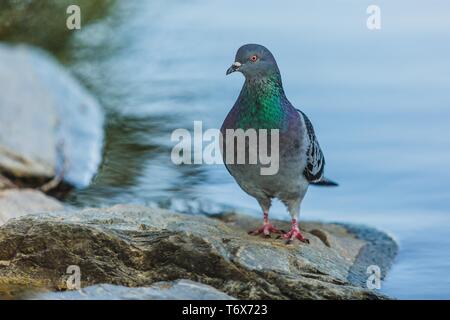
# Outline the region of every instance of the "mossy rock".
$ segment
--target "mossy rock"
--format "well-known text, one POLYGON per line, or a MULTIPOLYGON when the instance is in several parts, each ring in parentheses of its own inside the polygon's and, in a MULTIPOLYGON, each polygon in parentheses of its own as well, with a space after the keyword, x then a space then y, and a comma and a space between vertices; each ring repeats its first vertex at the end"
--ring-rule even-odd
POLYGON ((51 51, 57 52, 63 49, 69 38, 75 31, 67 29, 66 22, 69 15, 65 12, 70 5, 78 5, 81 9, 81 16, 82 26, 101 18, 107 15, 109 9, 116 0, 48 0, 44 1, 40 0, 2 0, 0 3, 0 41, 17 42, 22 42, 31 44, 42 47, 51 51))

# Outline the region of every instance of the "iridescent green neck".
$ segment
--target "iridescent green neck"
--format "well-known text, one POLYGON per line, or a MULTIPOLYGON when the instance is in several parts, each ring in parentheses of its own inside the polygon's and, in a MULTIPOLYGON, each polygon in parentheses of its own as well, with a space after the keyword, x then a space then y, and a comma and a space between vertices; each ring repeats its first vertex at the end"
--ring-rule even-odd
POLYGON ((239 115, 237 121, 238 127, 244 129, 252 128, 259 129, 283 129, 284 121, 286 114, 283 105, 283 101, 285 97, 280 75, 276 74, 256 80, 252 79, 246 79, 245 83, 241 91, 239 99, 239 115))

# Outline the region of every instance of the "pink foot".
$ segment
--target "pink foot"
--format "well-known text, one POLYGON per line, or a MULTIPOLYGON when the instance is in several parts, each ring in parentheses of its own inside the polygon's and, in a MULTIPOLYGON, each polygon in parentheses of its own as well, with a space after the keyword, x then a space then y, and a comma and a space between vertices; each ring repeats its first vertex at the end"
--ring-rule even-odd
POLYGON ((282 235, 283 239, 287 240, 286 243, 286 244, 290 244, 293 240, 297 239, 302 242, 305 243, 309 243, 309 240, 305 238, 304 238, 299 229, 298 226, 296 219, 293 219, 292 222, 292 227, 290 231, 282 235))
POLYGON ((257 235, 262 234, 267 237, 270 237, 270 234, 273 233, 281 234, 282 232, 282 231, 276 228, 270 223, 267 222, 261 227, 255 230, 247 232, 249 233, 247 234, 253 235, 257 235))

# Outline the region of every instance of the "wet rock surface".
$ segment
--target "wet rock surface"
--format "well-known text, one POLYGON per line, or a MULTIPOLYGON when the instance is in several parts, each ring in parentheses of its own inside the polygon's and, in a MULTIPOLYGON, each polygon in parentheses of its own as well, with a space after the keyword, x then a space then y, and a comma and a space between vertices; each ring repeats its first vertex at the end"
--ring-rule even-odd
MULTIPOLYGON (((178 214, 161 209, 121 205, 110 208, 55 212, 28 216, 10 221, 0 229, 0 291, 3 295, 16 296, 23 288, 39 290, 65 290, 67 286, 67 266, 78 265, 81 271, 81 285, 85 287, 101 284, 111 284, 129 287, 148 287, 157 282, 186 279, 211 286, 230 296, 241 299, 381 299, 386 298, 379 293, 365 288, 367 266, 376 264, 387 271, 397 250, 395 242, 383 233, 364 227, 365 231, 359 234, 355 231, 363 227, 305 222, 300 225, 309 241, 309 245, 297 243, 287 245, 279 239, 268 239, 247 235, 247 230, 256 228, 262 221, 250 217, 233 214, 222 215, 211 218, 178 214), (381 238, 381 244, 374 239, 381 238)), ((288 222, 273 221, 279 228, 288 228, 288 222)))
POLYGON ((86 186, 96 172, 101 159, 103 132, 103 115, 97 101, 55 60, 43 51, 27 46, 12 46, 0 44, 0 82, 2 86, 2 93, 0 97, 0 170, 12 180, 21 179, 21 185, 32 186, 43 184, 56 177, 71 186, 80 187, 86 186))

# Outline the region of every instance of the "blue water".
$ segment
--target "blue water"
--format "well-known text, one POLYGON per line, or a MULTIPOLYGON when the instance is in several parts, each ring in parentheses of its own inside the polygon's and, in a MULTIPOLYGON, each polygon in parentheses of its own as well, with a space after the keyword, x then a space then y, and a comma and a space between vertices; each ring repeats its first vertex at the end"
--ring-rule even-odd
MULTIPOLYGON (((272 50, 281 69, 286 93, 292 103, 303 110, 312 120, 327 160, 327 175, 341 184, 340 188, 330 189, 311 188, 303 203, 301 217, 307 219, 364 223, 385 230, 399 242, 400 251, 392 270, 382 285, 382 292, 397 298, 450 298, 450 103, 450 1, 375 1, 381 8, 381 30, 371 31, 366 28, 366 8, 372 1, 279 1, 134 1, 118 5, 109 19, 85 28, 77 34, 72 46, 71 68, 99 98, 109 116, 103 165, 91 186, 72 195, 71 202, 81 206, 104 206, 123 202, 165 206, 177 210, 194 213, 212 213, 228 208, 237 208, 252 215, 260 215, 256 201, 240 190, 223 166, 175 166, 170 162, 171 132, 177 128, 192 129, 194 119, 203 121, 205 127, 218 128, 238 95, 243 79, 238 73, 225 77, 225 71, 233 61, 236 49, 244 43, 260 43, 272 50)), ((273 217, 288 219, 288 214, 278 202, 270 212, 273 217)))

